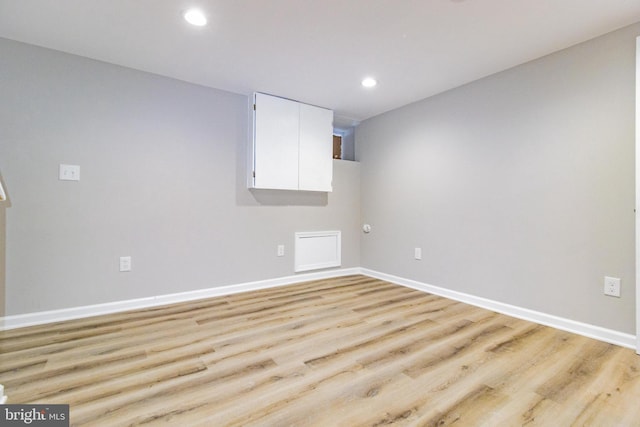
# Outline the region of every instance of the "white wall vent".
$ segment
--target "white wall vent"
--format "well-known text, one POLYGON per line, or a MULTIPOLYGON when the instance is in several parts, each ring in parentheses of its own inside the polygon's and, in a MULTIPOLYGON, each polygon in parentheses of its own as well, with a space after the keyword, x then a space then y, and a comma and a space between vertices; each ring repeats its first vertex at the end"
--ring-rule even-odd
POLYGON ((339 267, 341 264, 341 231, 322 231, 318 232, 295 232, 295 272, 313 270, 334 267, 339 267))

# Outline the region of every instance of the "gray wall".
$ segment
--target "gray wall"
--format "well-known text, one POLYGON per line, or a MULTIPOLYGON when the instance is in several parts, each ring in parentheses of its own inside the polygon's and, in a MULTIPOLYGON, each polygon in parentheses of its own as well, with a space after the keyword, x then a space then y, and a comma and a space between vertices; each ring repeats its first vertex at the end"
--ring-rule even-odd
POLYGON ((293 275, 293 232, 342 229, 343 268, 359 266, 359 164, 336 161, 333 194, 252 193, 246 189, 246 148, 248 127, 248 99, 244 96, 223 92, 63 53, 0 39, 0 169, 10 201, 0 238, 6 236, 6 260, 4 305, 9 315, 165 294, 293 275), (81 181, 65 182, 57 180, 59 163, 81 165, 81 181), (118 273, 118 257, 132 255, 133 272, 118 273), (286 257, 276 258, 276 245, 286 244, 286 257))
POLYGON ((638 24, 363 122, 356 131, 357 158, 361 163, 363 221, 373 225, 373 232, 362 239, 362 267, 628 333, 635 333, 634 308, 634 197, 634 149, 635 39, 640 32, 638 24), (621 299, 603 296, 603 277, 607 275, 622 278, 621 299), (413 247, 422 247, 423 260, 413 260, 413 247))
POLYGON ((0 258, 4 251, 4 314, 18 314, 199 289, 293 274, 293 232, 303 230, 343 230, 343 266, 367 268, 634 334, 634 118, 635 36, 640 34, 640 24, 619 31, 363 122, 356 131, 357 162, 334 161, 334 192, 328 195, 305 193, 251 192, 246 189, 247 101, 245 97, 40 48, 0 39, 0 173, 10 199, 0 221, 0 258), (58 182, 58 163, 80 164, 81 182, 58 182), (618 299, 602 295, 603 275, 622 277, 622 297, 618 299), (133 256, 133 272, 119 274, 117 263, 119 255, 133 256), (372 223, 373 233, 360 236, 360 222, 372 223), (276 258, 276 244, 286 244, 286 257, 276 258), (423 248, 422 261, 413 260, 413 247, 423 248))
POLYGON ((344 132, 342 140, 342 159, 347 160, 351 160, 351 161, 355 160, 355 128, 351 128, 344 132))

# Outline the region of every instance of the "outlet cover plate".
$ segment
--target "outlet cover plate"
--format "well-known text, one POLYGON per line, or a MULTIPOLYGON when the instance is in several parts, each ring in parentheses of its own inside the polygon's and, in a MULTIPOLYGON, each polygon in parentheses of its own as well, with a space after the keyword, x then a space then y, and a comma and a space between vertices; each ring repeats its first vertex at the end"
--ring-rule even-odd
POLYGON ((119 271, 122 272, 126 272, 131 271, 132 267, 132 263, 131 256, 124 256, 119 258, 119 271))
POLYGON ((604 294, 610 296, 616 297, 620 297, 620 289, 621 279, 617 278, 605 276, 604 281, 604 294))

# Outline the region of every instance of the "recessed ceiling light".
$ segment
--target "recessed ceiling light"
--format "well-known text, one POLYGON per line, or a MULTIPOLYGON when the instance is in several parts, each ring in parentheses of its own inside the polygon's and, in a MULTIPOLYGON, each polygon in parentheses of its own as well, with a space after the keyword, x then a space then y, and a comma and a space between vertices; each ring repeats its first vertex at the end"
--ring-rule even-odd
POLYGON ((370 88, 371 88, 377 85, 377 82, 374 78, 368 77, 364 79, 363 79, 361 83, 363 87, 370 88))
POLYGON ((183 15, 185 20, 189 23, 195 26, 205 26, 207 23, 207 19, 203 12, 197 9, 189 9, 183 15))

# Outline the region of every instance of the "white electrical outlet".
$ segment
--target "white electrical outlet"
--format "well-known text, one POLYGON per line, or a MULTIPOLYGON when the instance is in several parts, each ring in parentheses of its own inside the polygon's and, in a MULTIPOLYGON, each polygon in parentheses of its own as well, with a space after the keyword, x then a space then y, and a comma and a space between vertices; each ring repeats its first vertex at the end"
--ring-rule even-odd
POLYGON ((285 252, 285 246, 281 244, 277 246, 277 256, 280 257, 284 256, 285 252))
POLYGON ((131 271, 132 267, 132 261, 131 256, 124 256, 119 258, 119 271, 122 272, 126 272, 131 271))
POLYGON ((59 164, 59 180, 78 181, 80 180, 80 166, 75 165, 59 164))
POLYGON ((414 258, 417 260, 421 260, 422 258, 422 252, 421 248, 414 248, 414 258))
POLYGON ((621 282, 620 278, 617 278, 605 276, 604 281, 604 294, 609 296, 620 297, 620 288, 621 282))

